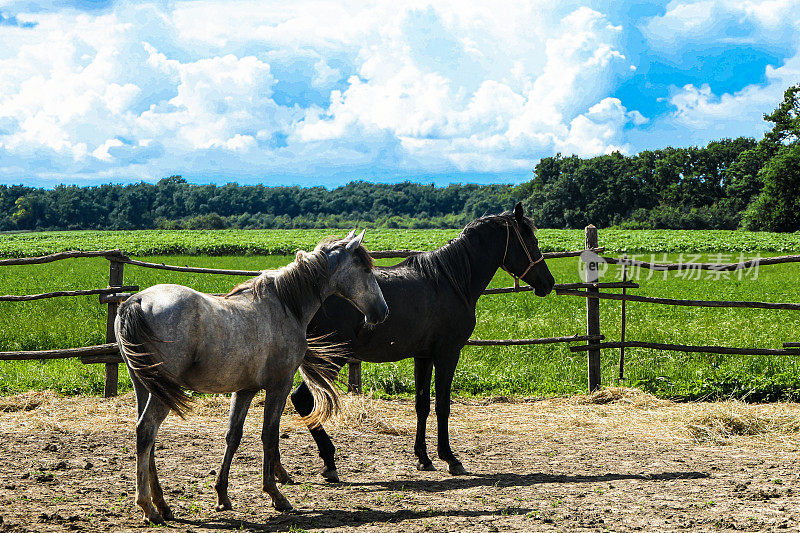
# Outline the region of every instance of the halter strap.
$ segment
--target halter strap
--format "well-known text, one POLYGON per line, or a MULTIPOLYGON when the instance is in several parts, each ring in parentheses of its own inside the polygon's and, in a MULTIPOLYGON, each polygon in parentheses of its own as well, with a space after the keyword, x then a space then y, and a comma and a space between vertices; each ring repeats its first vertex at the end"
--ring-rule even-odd
POLYGON ((505 262, 510 242, 510 227, 513 225, 506 219, 507 238, 501 268, 507 272, 514 280, 515 286, 515 290, 519 290, 519 280, 525 276, 530 270, 534 266, 544 259, 543 253, 538 259, 534 261, 526 244, 522 236, 516 221, 513 226, 518 237, 521 245, 529 261, 528 266, 522 274, 518 276, 513 273, 505 266, 505 262))

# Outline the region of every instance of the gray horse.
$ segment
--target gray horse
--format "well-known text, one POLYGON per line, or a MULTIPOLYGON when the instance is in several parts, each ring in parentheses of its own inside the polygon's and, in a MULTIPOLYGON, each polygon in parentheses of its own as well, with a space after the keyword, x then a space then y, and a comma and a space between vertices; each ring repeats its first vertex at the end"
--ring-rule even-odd
POLYGON ((278 447, 280 418, 297 369, 314 391, 314 411, 306 420, 318 425, 338 408, 338 394, 332 383, 324 348, 305 353, 309 345, 306 335, 307 324, 327 297, 336 294, 352 302, 365 316, 366 323, 378 324, 387 318, 388 308, 372 271, 372 260, 361 244, 364 231, 357 238, 352 231, 344 240, 326 239, 310 253, 299 252, 294 262, 278 270, 268 271, 236 287, 224 296, 207 295, 179 285, 156 285, 134 295, 121 305, 115 324, 115 335, 136 392, 138 416, 136 431, 136 502, 143 509, 146 521, 157 524, 173 517, 158 480, 154 459, 154 442, 158 429, 171 409, 181 416, 188 410, 190 399, 182 389, 206 393, 232 393, 225 455, 215 484, 218 500, 217 510, 231 509, 227 491, 231 460, 241 440, 243 424, 252 399, 259 390, 266 389, 262 435, 264 454, 262 487, 277 510, 286 511, 293 507, 276 487, 276 481, 288 482, 288 475, 281 465, 278 447))

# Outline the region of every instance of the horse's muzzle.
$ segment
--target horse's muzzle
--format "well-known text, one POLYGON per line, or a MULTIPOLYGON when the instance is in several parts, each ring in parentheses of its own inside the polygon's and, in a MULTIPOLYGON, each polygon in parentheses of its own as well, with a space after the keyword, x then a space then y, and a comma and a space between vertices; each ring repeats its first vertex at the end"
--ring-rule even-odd
POLYGON ((555 284, 555 280, 548 268, 543 263, 536 266, 539 267, 535 269, 536 278, 532 284, 534 287, 534 293, 540 297, 544 297, 551 293, 555 284))
POLYGON ((372 325, 376 325, 381 323, 385 321, 389 315, 389 311, 388 307, 384 301, 383 306, 375 307, 371 308, 365 315, 365 323, 372 325))
POLYGON ((538 286, 534 287, 534 292, 536 296, 543 297, 547 296, 552 291, 553 287, 554 286, 550 285, 545 287, 540 287, 538 286))

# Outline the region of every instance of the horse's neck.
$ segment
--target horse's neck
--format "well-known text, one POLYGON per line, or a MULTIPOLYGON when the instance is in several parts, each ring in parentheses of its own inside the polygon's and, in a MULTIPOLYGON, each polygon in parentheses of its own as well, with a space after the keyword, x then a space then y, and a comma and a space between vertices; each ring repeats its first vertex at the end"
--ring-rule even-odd
POLYGON ((468 234, 462 237, 471 241, 472 246, 467 248, 470 258, 471 272, 468 298, 471 304, 475 305, 478 299, 491 281, 502 262, 506 243, 504 235, 502 239, 498 237, 499 232, 496 226, 488 223, 486 226, 475 228, 468 234))
POLYGON ((306 330, 313 317, 321 307, 322 303, 326 298, 332 294, 332 290, 330 294, 323 294, 322 301, 316 299, 306 302, 303 306, 303 310, 299 322, 305 331, 306 330))
MULTIPOLYGON (((321 306, 323 301, 334 293, 331 283, 326 280, 319 292, 315 290, 308 291, 299 289, 298 292, 306 296, 300 304, 299 318, 292 312, 288 313, 293 317, 296 318, 302 327, 306 329, 312 318, 321 306)), ((295 283, 309 283, 310 280, 296 280, 295 283)), ((283 274, 280 270, 276 272, 278 276, 283 274)))

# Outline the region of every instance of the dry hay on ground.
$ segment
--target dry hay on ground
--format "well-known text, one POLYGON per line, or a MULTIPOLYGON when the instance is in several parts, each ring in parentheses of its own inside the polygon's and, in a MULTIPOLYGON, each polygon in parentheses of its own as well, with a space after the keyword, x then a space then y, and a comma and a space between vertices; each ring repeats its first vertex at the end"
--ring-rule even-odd
MULTIPOLYGON (((591 430, 606 437, 658 439, 667 442, 711 442, 718 444, 733 442, 744 445, 784 445, 796 449, 800 444, 800 403, 747 404, 739 401, 675 403, 633 388, 607 387, 591 394, 535 400, 511 397, 460 399, 454 401, 451 428, 454 432, 466 432, 514 434, 532 432, 591 430)), ((108 399, 93 397, 63 397, 51 391, 31 392, 0 398, 0 428, 5 432, 22 432, 39 429, 88 433, 114 429, 133 429, 135 399, 131 393, 108 399)), ((378 400, 369 395, 343 395, 341 412, 324 425, 330 430, 349 429, 397 436, 414 434, 416 423, 412 400, 378 400)), ((186 421, 171 416, 168 423, 178 427, 191 428, 197 423, 223 424, 230 400, 222 394, 196 397, 186 421)), ((304 425, 287 401, 281 431, 288 432, 306 431, 304 425)), ((251 430, 259 429, 263 395, 253 402, 247 424, 251 430)), ((433 424, 436 415, 429 416, 429 425, 433 424)))
MULTIPOLYGON (((451 431, 453 446, 472 475, 457 478, 448 475, 442 462, 436 459, 435 415, 428 420, 429 450, 439 471, 419 472, 414 469, 413 440, 416 418, 412 400, 379 400, 368 396, 345 396, 340 416, 326 425, 338 448, 338 465, 344 485, 325 484, 317 474, 321 465, 314 443, 298 417, 288 405, 282 421, 281 458, 298 484, 285 487, 283 492, 301 510, 291 515, 277 515, 260 492, 262 399, 254 403, 230 477, 234 511, 214 513, 213 473, 222 457, 228 399, 222 396, 198 397, 186 421, 172 416, 165 421, 156 444, 160 476, 178 518, 175 531, 279 531, 300 530, 400 532, 449 530, 470 531, 522 530, 591 531, 779 530, 800 524, 800 404, 676 403, 659 399, 635 389, 607 388, 590 395, 534 400, 522 398, 477 398, 456 400, 452 406, 451 431)), ((4 454, 0 454, 0 531, 132 531, 141 529, 139 511, 133 502, 134 399, 131 393, 111 400, 92 397, 61 397, 51 392, 34 392, 0 399, 0 430, 4 437, 4 454)))

